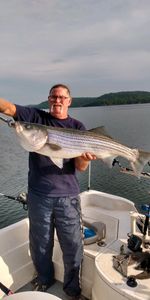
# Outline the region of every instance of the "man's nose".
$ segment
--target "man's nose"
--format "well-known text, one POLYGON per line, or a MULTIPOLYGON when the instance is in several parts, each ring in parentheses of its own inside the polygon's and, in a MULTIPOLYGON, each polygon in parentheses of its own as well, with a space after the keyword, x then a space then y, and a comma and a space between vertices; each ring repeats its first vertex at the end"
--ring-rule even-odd
POLYGON ((57 103, 61 102, 61 100, 59 96, 56 96, 55 99, 56 104, 57 103))

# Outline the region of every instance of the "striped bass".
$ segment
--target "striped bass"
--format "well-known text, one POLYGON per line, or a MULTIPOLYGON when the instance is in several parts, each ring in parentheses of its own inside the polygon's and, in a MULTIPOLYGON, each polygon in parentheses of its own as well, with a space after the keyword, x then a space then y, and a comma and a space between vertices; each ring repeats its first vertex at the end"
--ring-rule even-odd
POLYGON ((106 134, 104 127, 99 127, 94 129, 81 131, 76 129, 66 128, 60 128, 24 122, 20 122, 16 121, 12 125, 16 130, 17 135, 20 143, 24 149, 31 152, 35 152, 49 157, 59 168, 63 168, 63 159, 68 159, 80 156, 84 153, 89 152, 96 155, 97 159, 100 159, 106 163, 110 166, 112 166, 113 159, 119 156, 124 158, 129 161, 134 172, 138 177, 142 171, 145 165, 150 159, 150 153, 138 150, 139 149, 132 149, 116 141, 106 134))

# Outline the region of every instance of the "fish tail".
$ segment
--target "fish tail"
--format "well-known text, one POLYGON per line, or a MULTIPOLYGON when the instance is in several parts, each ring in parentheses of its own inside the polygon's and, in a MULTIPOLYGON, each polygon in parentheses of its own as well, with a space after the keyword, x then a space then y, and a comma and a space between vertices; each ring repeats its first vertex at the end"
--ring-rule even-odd
POLYGON ((144 167, 148 162, 149 160, 150 162, 150 154, 149 152, 145 152, 140 150, 138 151, 137 160, 136 158, 135 162, 131 162, 131 167, 132 165, 133 170, 138 177, 140 178, 140 175, 144 167))

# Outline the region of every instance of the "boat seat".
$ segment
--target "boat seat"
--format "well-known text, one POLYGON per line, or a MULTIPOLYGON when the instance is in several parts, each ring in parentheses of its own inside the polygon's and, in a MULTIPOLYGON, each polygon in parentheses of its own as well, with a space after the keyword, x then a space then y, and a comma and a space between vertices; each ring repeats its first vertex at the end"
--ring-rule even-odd
POLYGON ((83 227, 87 227, 86 228, 94 230, 95 234, 94 236, 90 237, 84 238, 84 245, 87 245, 95 243, 100 241, 105 238, 106 234, 106 225, 103 223, 98 221, 94 221, 94 222, 90 220, 91 221, 84 219, 83 220, 83 227))
POLYGON ((104 224, 105 228, 106 229, 102 231, 102 235, 104 239, 105 238, 107 244, 117 239, 118 235, 118 218, 111 215, 109 215, 109 218, 107 214, 106 215, 106 210, 103 211, 98 208, 100 207, 92 206, 86 206, 82 211, 82 220, 83 218, 84 222, 87 222, 91 224, 100 224, 99 227, 104 225, 100 225, 103 224, 104 224), (104 235, 105 233, 105 237, 104 235))

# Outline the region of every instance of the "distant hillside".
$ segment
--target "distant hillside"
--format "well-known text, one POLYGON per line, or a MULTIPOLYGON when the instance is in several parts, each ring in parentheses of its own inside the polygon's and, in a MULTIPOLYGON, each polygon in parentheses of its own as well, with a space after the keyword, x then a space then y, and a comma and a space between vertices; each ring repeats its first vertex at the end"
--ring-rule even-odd
POLYGON ((122 92, 103 94, 105 95, 100 96, 94 101, 90 104, 87 106, 93 106, 110 105, 119 105, 145 103, 150 103, 150 92, 140 91, 136 91, 130 92, 125 91, 127 92, 122 92))
MULTIPOLYGON (((142 91, 125 91, 123 92, 110 93, 97 97, 79 97, 73 98, 72 104, 71 107, 83 107, 96 106, 115 105, 135 104, 146 103, 150 103, 150 92, 142 91)), ((48 107, 48 103, 49 102, 45 101, 35 106, 38 108, 45 109, 49 108, 48 107)))

